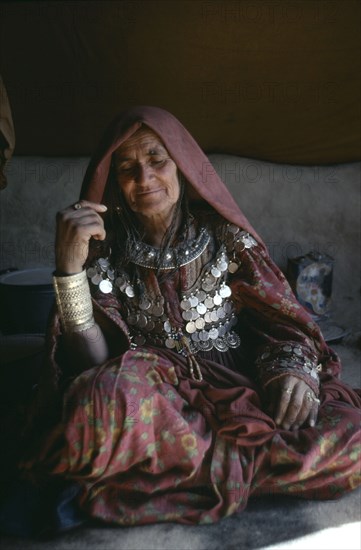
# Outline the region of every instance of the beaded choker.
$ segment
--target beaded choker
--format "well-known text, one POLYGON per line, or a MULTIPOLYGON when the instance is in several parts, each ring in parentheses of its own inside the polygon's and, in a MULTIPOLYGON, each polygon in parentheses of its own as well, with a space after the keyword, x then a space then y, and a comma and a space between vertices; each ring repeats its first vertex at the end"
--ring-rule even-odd
POLYGON ((160 270, 166 270, 177 269, 192 262, 202 254, 206 248, 210 240, 210 236, 206 228, 202 227, 196 237, 181 243, 174 247, 170 248, 161 260, 161 250, 145 243, 138 241, 131 254, 130 262, 143 267, 160 270))

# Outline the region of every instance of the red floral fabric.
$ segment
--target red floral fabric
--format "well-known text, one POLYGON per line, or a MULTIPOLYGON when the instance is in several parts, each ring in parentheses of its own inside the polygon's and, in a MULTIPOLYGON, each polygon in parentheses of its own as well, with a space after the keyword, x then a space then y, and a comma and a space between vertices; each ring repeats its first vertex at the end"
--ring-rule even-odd
MULTIPOLYGON (((122 525, 170 521, 185 523, 209 523, 243 509, 251 495, 282 493, 309 498, 336 498, 360 484, 360 395, 336 378, 340 368, 337 358, 324 342, 317 327, 294 298, 283 276, 259 244, 242 252, 240 269, 230 282, 241 322, 240 330, 245 356, 233 350, 232 362, 228 353, 200 354, 198 359, 203 375, 203 381, 195 381, 190 377, 186 359, 173 351, 149 346, 127 350, 127 328, 121 316, 121 305, 115 296, 98 293, 95 311, 98 320, 104 327, 107 320, 124 350, 104 365, 85 371, 69 383, 63 397, 62 419, 45 438, 37 455, 22 466, 78 482, 81 486, 80 505, 91 517, 122 525), (319 396, 321 404, 316 426, 287 431, 279 429, 267 412, 264 400, 264 388, 273 377, 281 376, 286 372, 263 370, 262 360, 256 369, 255 360, 268 347, 287 355, 283 348, 291 342, 302 347, 303 352, 321 363, 319 396)), ((293 371, 312 386, 313 380, 303 369, 301 360, 293 371)))
POLYGON ((360 428, 356 397, 340 382, 327 377, 322 386, 322 404, 317 426, 293 432, 279 430, 264 410, 255 387, 244 376, 212 362, 200 361, 205 380, 197 382, 190 379, 185 361, 171 351, 151 349, 131 350, 100 368, 94 368, 83 373, 72 383, 64 397, 63 421, 48 438, 42 453, 43 468, 80 483, 82 487, 80 505, 91 517, 123 525, 170 521, 186 523, 209 523, 243 509, 250 495, 281 493, 313 498, 335 498, 359 485, 360 428))

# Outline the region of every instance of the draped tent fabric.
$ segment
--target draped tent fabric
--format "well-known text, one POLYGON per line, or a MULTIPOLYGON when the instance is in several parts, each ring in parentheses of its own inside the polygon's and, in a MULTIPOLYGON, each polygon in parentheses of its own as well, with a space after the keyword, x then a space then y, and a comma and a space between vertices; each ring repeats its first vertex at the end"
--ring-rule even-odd
POLYGON ((111 120, 121 106, 140 104, 156 104, 175 114, 185 125, 206 152, 222 152, 290 164, 326 164, 354 161, 360 159, 360 3, 356 0, 310 0, 306 2, 278 0, 169 0, 126 0, 97 2, 1 2, 0 60, 2 73, 7 85, 17 132, 17 151, 19 155, 28 154, 74 156, 91 154, 107 120, 111 120))
POLYGON ((4 170, 6 164, 10 159, 13 153, 15 146, 15 133, 9 100, 2 77, 0 75, 0 190, 7 186, 7 182, 4 170))

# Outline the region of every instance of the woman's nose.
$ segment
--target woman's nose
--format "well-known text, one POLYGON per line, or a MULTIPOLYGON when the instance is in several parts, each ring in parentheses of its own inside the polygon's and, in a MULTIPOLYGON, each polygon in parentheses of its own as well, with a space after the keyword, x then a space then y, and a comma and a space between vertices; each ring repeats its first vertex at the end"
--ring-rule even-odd
POLYGON ((148 181, 152 177, 153 171, 152 167, 146 163, 142 164, 140 163, 137 168, 137 175, 136 179, 137 183, 141 184, 148 181))

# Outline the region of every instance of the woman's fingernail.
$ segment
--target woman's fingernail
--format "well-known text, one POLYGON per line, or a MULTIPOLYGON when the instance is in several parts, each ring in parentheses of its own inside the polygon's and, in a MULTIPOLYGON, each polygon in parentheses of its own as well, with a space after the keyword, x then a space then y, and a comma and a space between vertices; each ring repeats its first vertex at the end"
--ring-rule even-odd
POLYGON ((312 418, 312 420, 310 420, 310 426, 313 427, 315 426, 315 422, 312 418))
POLYGON ((100 204, 100 206, 104 212, 105 211, 107 210, 107 206, 102 204, 100 204))

